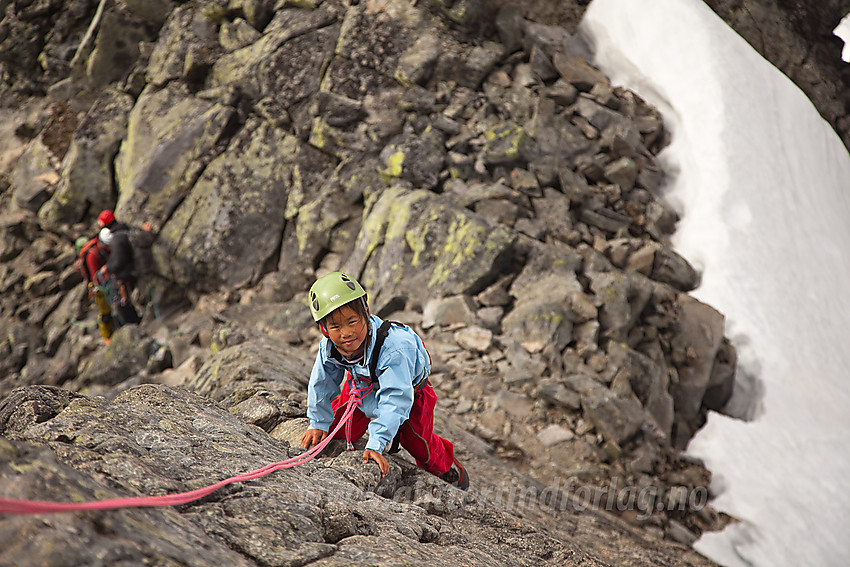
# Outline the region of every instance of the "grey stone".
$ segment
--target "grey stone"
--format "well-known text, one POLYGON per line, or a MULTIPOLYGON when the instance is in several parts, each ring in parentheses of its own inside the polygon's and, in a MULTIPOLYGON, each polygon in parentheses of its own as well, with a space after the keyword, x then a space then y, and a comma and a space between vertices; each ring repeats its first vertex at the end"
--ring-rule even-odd
POLYGON ((576 56, 569 56, 563 53, 559 52, 553 55, 552 63, 562 78, 576 87, 579 91, 589 91, 598 83, 607 83, 608 79, 602 72, 588 64, 584 58, 576 56))
POLYGON ((538 395, 542 398, 547 401, 571 410, 579 410, 581 407, 581 399, 578 393, 569 389, 563 384, 559 382, 545 381, 538 386, 538 395))
POLYGON ((466 350, 477 352, 487 352, 491 347, 493 340, 493 333, 488 329, 476 326, 471 326, 459 330, 454 333, 454 337, 457 343, 466 350))
POLYGON ((110 345, 103 351, 98 354, 82 372, 72 387, 79 388, 91 385, 102 385, 111 386, 119 383, 144 369, 151 354, 151 346, 154 340, 149 336, 137 325, 129 325, 120 328, 112 334, 110 345))
POLYGON ((254 392, 259 388, 286 394, 302 391, 309 377, 311 359, 298 355, 288 354, 277 345, 268 340, 253 339, 242 344, 225 348, 205 363, 195 376, 184 384, 189 389, 202 395, 206 395, 218 400, 222 400, 240 390, 254 392))
POLYGON ((693 533, 681 523, 671 518, 668 522, 665 532, 666 535, 675 541, 684 545, 689 546, 693 544, 698 539, 697 535, 693 533))
POLYGON ((618 233, 628 228, 632 222, 629 217, 607 208, 599 208, 594 210, 587 209, 583 209, 580 214, 580 219, 586 223, 608 232, 613 233, 618 233))
POLYGON ((124 9, 119 5, 107 5, 100 21, 92 50, 85 63, 86 77, 91 88, 98 89, 125 77, 130 71, 140 54, 139 44, 151 40, 150 32, 137 15, 124 9))
POLYGON ((672 341, 673 357, 679 376, 679 382, 673 386, 673 394, 677 415, 688 421, 696 419, 704 395, 710 381, 715 359, 722 341, 725 317, 713 308, 689 296, 679 296, 681 314, 676 325, 677 331, 672 341))
POLYGON ((510 282, 509 278, 504 277, 487 288, 475 297, 483 306, 499 306, 503 307, 508 305, 511 301, 511 296, 507 291, 507 287, 510 282))
POLYGON ((194 180, 200 172, 199 160, 209 160, 212 151, 233 113, 233 109, 193 97, 184 86, 168 86, 160 90, 149 87, 142 93, 130 114, 127 133, 115 162, 115 170, 121 192, 116 209, 117 217, 150 219, 154 222, 167 217, 175 199, 185 193, 187 180, 194 180))
POLYGON ((560 79, 552 85, 543 90, 543 94, 550 98, 559 105, 565 107, 572 105, 577 100, 578 94, 578 90, 570 83, 560 79))
POLYGON ((556 424, 551 424, 543 429, 537 434, 537 438, 544 447, 551 447, 566 441, 572 440, 575 436, 573 432, 556 424))
POLYGON ((162 229, 154 250, 158 271, 179 284, 214 289, 220 284, 235 287, 258 281, 262 275, 262 266, 267 265, 279 247, 283 235, 286 188, 285 179, 293 157, 299 154, 299 142, 267 123, 253 120, 234 138, 226 150, 210 162, 195 184, 191 193, 179 206, 162 229), (271 147, 286 148, 284 162, 271 147), (251 243, 247 248, 238 243, 251 243))
POLYGON ((567 55, 588 58, 590 54, 587 46, 582 39, 571 34, 561 26, 551 25, 525 20, 523 26, 525 51, 530 53, 535 45, 551 58, 557 53, 562 53, 567 55))
POLYGON ((506 3, 501 6, 496 18, 495 23, 500 39, 508 52, 513 52, 521 47, 523 36, 523 27, 524 19, 520 7, 510 3, 506 3))
POLYGON ((409 49, 399 57, 398 65, 393 76, 403 85, 407 86, 426 83, 431 76, 441 52, 440 40, 437 36, 426 33, 417 39, 409 49))
POLYGON ((439 174, 445 162, 446 154, 442 137, 438 131, 432 130, 427 133, 419 135, 405 134, 396 138, 381 151, 381 158, 385 164, 382 174, 390 181, 394 179, 402 179, 410 182, 415 186, 430 189, 436 186, 439 180, 439 174))
POLYGON ((445 298, 432 299, 424 305, 422 315, 422 324, 423 328, 428 329, 435 326, 447 326, 459 323, 472 324, 476 321, 476 317, 474 309, 474 305, 470 297, 465 295, 458 295, 445 298))
POLYGON ((628 274, 613 272, 590 272, 591 288, 600 304, 599 311, 599 320, 603 335, 616 340, 624 340, 630 330, 637 320, 640 314, 652 296, 652 289, 650 281, 637 274, 628 274))
POLYGON ((11 181, 15 204, 25 210, 36 212, 47 202, 60 178, 58 174, 59 165, 54 154, 38 139, 29 144, 23 154, 18 160, 11 174, 11 181))
POLYGON ((703 400, 704 407, 716 411, 723 411, 735 391, 735 381, 737 362, 737 352, 725 336, 715 358, 710 379, 703 400))
POLYGON ((534 406, 534 401, 524 395, 506 390, 502 390, 494 396, 492 404, 494 409, 500 409, 512 416, 516 418, 523 418, 529 416, 534 406))
POLYGON ((153 85, 162 86, 175 79, 183 77, 187 57, 190 51, 202 49, 214 50, 218 43, 218 39, 213 22, 198 11, 188 6, 180 6, 171 12, 162 29, 155 47, 151 54, 146 77, 148 83, 153 85))
POLYGON ((586 418, 591 422, 599 433, 607 440, 621 445, 633 437, 641 428, 645 422, 646 416, 638 401, 634 398, 613 396, 606 393, 582 396, 582 409, 586 418))
POLYGON ((380 195, 368 212, 353 252, 346 264, 348 272, 361 274, 361 282, 371 290, 374 308, 378 310, 394 298, 403 297, 421 302, 426 293, 443 296, 478 292, 499 273, 517 237, 502 227, 493 227, 468 211, 449 205, 427 191, 408 191, 398 188, 391 188, 380 195), (383 246, 372 253, 372 242, 382 242, 383 246), (402 268, 409 265, 419 267, 412 273, 402 268))
POLYGON ((620 343, 610 341, 606 347, 609 358, 617 370, 611 388, 615 388, 614 383, 625 381, 629 392, 633 392, 646 410, 652 416, 661 432, 668 438, 671 434, 674 417, 674 401, 669 391, 669 379, 666 369, 648 357, 632 350, 620 343))
POLYGON ((694 289, 699 285, 700 279, 700 275, 686 259, 668 247, 662 247, 656 251, 651 278, 655 280, 669 284, 677 289, 681 291, 689 291, 694 289))
POLYGON ((656 253, 661 246, 657 243, 652 242, 644 245, 629 256, 625 266, 628 271, 636 271, 650 277, 652 276, 655 256, 656 253))
POLYGON ((55 194, 39 211, 39 217, 45 226, 56 228, 62 223, 75 222, 84 218, 86 214, 95 215, 103 209, 110 208, 114 202, 113 171, 113 160, 127 131, 127 119, 133 104, 132 97, 112 89, 106 89, 91 106, 75 132, 62 166, 61 177, 55 194), (89 211, 90 203, 95 203, 98 211, 89 211))
POLYGON ((619 185, 622 190, 627 191, 633 188, 636 180, 638 171, 637 166, 633 160, 627 157, 622 157, 608 165, 605 169, 605 175, 608 180, 619 185))
POLYGON ((237 18, 231 22, 223 22, 219 30, 219 42, 226 51, 233 51, 247 46, 258 40, 263 35, 242 18, 237 18))

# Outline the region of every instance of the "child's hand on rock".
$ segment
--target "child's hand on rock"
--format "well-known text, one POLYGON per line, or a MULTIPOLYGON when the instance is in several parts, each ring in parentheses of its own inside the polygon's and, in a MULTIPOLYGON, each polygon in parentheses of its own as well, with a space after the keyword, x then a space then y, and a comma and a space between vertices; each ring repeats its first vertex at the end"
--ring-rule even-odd
POLYGON ((369 460, 374 460, 378 465, 380 469, 382 477, 387 475, 389 471, 389 466, 388 462, 382 454, 378 452, 371 450, 366 449, 363 454, 363 463, 365 464, 369 462, 369 460))
POLYGON ((301 438, 301 446, 306 449, 308 449, 320 443, 328 436, 328 432, 317 429, 308 429, 301 438))

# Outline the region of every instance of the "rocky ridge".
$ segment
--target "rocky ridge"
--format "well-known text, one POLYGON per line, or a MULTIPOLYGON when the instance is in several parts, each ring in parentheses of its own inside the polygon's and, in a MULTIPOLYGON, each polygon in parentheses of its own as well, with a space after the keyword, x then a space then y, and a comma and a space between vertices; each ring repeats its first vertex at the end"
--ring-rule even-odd
POLYGON ((44 524, 22 516, 0 519, 15 562, 102 561, 275 565, 372 564, 413 552, 416 563, 481 564, 708 564, 682 544, 725 522, 706 506, 708 471, 678 454, 710 409, 723 409, 734 380, 735 352, 723 334, 723 315, 690 296, 700 277, 668 244, 677 214, 662 198, 663 173, 654 157, 668 141, 660 114, 633 93, 617 87, 590 64, 586 45, 563 27, 533 22, 508 5, 490 20, 477 2, 246 2, 164 2, 156 14, 133 2, 53 3, 44 15, 10 3, 0 29, 24 33, 15 22, 51 22, 43 59, 57 64, 48 98, 2 110, 16 127, 4 150, 0 262, 0 427, 4 497, 52 499, 174 492, 292 456, 304 426, 306 381, 317 337, 301 296, 317 273, 342 267, 362 279, 376 313, 415 325, 432 353, 439 423, 468 463, 477 487, 464 496, 397 456, 386 480, 345 451, 174 510, 142 510, 63 516, 44 524), (96 337, 80 278, 73 270, 72 238, 90 232, 94 215, 112 205, 120 219, 154 224, 156 276, 142 326, 122 327, 107 347, 96 337), (72 58, 51 59, 62 43, 79 45, 72 58), (89 49, 75 38, 91 29, 89 49))

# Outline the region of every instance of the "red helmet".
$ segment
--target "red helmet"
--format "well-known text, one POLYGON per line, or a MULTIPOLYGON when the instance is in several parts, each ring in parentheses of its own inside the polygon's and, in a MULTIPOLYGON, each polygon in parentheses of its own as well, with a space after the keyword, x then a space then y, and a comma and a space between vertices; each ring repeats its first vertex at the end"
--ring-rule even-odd
POLYGON ((101 228, 109 225, 115 221, 115 216, 111 210, 103 210, 98 217, 98 224, 101 228))

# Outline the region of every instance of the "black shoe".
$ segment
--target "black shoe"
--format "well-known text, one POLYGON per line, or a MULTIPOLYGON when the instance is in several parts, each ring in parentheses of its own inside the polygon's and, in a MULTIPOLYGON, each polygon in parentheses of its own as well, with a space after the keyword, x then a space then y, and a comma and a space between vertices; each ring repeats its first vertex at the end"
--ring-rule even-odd
POLYGON ((439 477, 446 482, 462 490, 467 490, 469 486, 469 477, 465 469, 455 457, 452 467, 446 472, 439 477))

